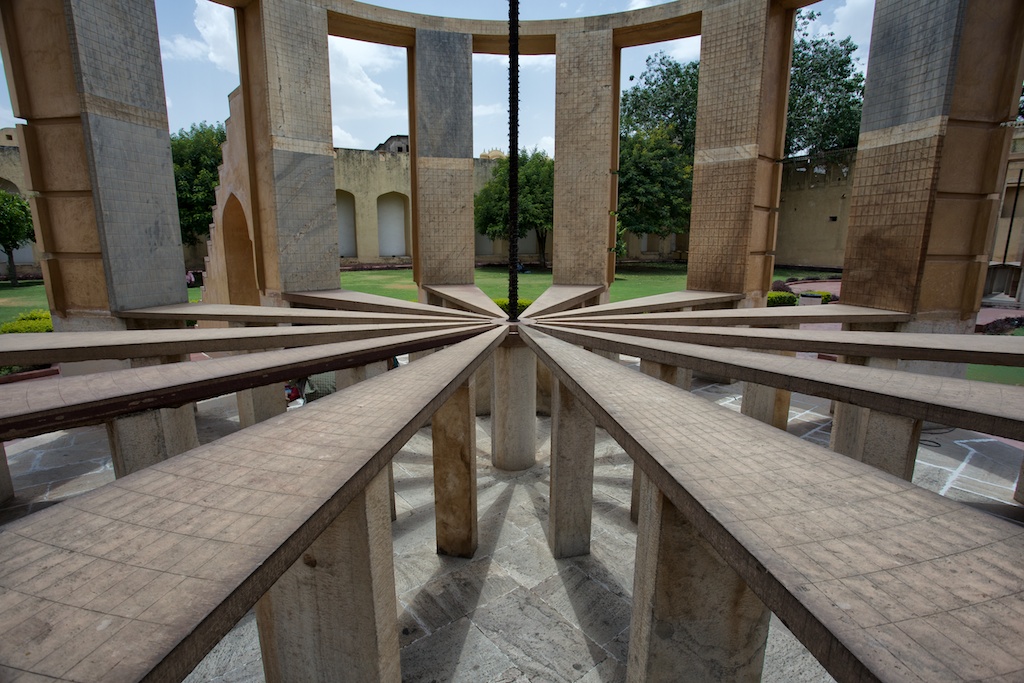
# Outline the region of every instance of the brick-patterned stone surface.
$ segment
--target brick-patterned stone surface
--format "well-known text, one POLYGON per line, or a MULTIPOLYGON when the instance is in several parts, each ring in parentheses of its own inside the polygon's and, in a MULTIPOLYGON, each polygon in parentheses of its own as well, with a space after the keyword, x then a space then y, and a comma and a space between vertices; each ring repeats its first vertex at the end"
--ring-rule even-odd
POLYGON ((910 312, 914 310, 919 293, 921 261, 923 257, 934 200, 934 189, 938 168, 939 136, 931 137, 859 151, 850 210, 850 227, 844 266, 843 300, 847 303, 910 312))
POLYGON ((481 362, 506 333, 501 328, 309 405, 298 414, 281 415, 8 526, 0 532, 0 607, 5 615, 0 648, 0 678, 47 677, 52 680, 99 681, 140 680, 145 675, 179 681, 300 555, 481 362))
POLYGON ((615 178, 610 170, 617 167, 617 137, 615 128, 618 84, 614 80, 614 51, 612 45, 612 30, 559 34, 557 38, 555 149, 555 180, 553 248, 553 282, 557 285, 608 285, 610 250, 614 245, 612 212, 615 178))
POLYGON ((772 164, 781 154, 785 120, 778 110, 778 99, 784 97, 785 69, 791 44, 790 15, 779 9, 769 12, 769 3, 737 0, 706 9, 702 17, 702 32, 700 82, 698 97, 688 287, 706 291, 741 292, 760 298, 768 288, 774 251, 776 215, 779 198, 779 173, 759 171, 758 164, 772 164))
POLYGON ((419 227, 418 252, 420 285, 445 285, 472 284, 474 280, 475 250, 475 237, 473 217, 473 160, 469 158, 446 158, 425 157, 417 159, 416 189, 418 200, 417 212, 419 227))
POLYGON ((563 380, 687 519, 838 680, 907 681, 1017 680, 1024 672, 1024 623, 1016 617, 1024 606, 1024 528, 968 508, 757 421, 707 403, 689 393, 527 328, 522 333, 559 380, 563 380))
POLYGON ((416 33, 414 82, 415 136, 414 210, 416 238, 416 276, 420 285, 457 285, 474 283, 475 235, 473 217, 472 35, 418 29, 416 33))

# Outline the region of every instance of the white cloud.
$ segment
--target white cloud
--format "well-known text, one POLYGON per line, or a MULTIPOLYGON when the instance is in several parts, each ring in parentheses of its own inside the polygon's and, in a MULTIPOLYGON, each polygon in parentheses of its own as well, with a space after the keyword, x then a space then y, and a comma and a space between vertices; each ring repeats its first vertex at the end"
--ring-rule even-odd
POLYGON ((164 60, 199 61, 209 61, 221 70, 234 74, 238 74, 236 38, 233 12, 230 8, 201 0, 195 0, 194 23, 200 35, 200 39, 177 34, 168 39, 161 38, 161 55, 164 60))
POLYGON ((355 120, 378 119, 384 117, 405 117, 407 113, 404 107, 400 108, 386 93, 385 87, 371 76, 382 74, 396 68, 404 68, 405 62, 403 49, 339 38, 330 38, 329 42, 330 76, 332 95, 332 114, 335 120, 351 121, 355 120))
MULTIPOLYGON (((520 55, 520 70, 528 69, 542 72, 553 71, 556 65, 556 55, 520 55)), ((473 55, 473 61, 475 65, 485 66, 488 65, 500 65, 507 69, 509 64, 509 59, 508 55, 486 54, 479 53, 473 55)))
POLYGON ((832 32, 838 40, 850 36, 859 47, 854 56, 860 60, 859 64, 862 69, 866 68, 867 59, 870 42, 875 0, 846 0, 835 10, 832 24, 820 24, 817 28, 817 33, 822 34, 832 32))
POLYGON ((696 61, 700 59, 701 38, 699 35, 694 37, 672 41, 665 44, 663 48, 669 55, 681 63, 685 64, 692 61, 696 61))
POLYGON ((507 105, 501 104, 490 104, 486 105, 473 105, 473 117, 480 117, 493 116, 499 114, 503 115, 507 113, 507 105))
POLYGON ((634 10, 649 7, 655 4, 655 0, 630 0, 627 10, 634 10))
POLYGON ((536 147, 546 152, 548 156, 554 158, 555 142, 555 138, 552 136, 542 136, 536 144, 536 147))
POLYGON ((337 125, 332 125, 333 147, 340 147, 344 148, 357 149, 361 148, 361 141, 350 133, 337 125))

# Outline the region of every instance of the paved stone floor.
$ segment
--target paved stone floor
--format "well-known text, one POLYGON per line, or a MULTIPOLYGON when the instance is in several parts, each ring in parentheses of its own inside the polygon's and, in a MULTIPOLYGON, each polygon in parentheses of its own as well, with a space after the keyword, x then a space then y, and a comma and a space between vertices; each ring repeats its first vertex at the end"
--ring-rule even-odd
MULTIPOLYGON (((446 558, 435 554, 430 429, 421 430, 394 459, 398 519, 394 525, 395 572, 400 614, 403 680, 412 681, 624 681, 636 530, 628 518, 632 465, 622 450, 600 429, 597 439, 592 554, 561 562, 552 559, 545 540, 548 494, 549 418, 538 418, 538 464, 521 473, 502 472, 490 466, 490 420, 480 417, 477 428, 480 546, 475 560, 446 558)), ((927 425, 920 446, 914 482, 948 496, 984 507, 1009 503, 1020 467, 1023 445, 962 430, 927 425)), ((0 511, 0 522, 114 479, 103 428, 85 428, 5 444, 18 496, 14 505, 0 511)), ((189 682, 263 681, 254 619, 250 613, 190 676, 189 682)), ((773 617, 765 668, 764 681, 801 683, 833 680, 773 617)), ((827 445, 831 423, 827 403, 811 397, 794 394, 789 430, 803 438, 827 445)), ((224 397, 201 403, 197 411, 201 441, 207 442, 238 429, 232 398, 224 397)), ((698 383, 694 391, 731 409, 739 409, 740 384, 698 383)))

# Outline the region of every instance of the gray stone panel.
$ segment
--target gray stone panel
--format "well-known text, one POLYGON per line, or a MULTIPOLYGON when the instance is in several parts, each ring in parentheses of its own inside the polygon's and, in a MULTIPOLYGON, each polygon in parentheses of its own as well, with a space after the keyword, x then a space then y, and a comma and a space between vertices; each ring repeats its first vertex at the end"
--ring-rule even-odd
POLYGON ((168 131, 85 113, 86 144, 93 175, 93 191, 111 308, 115 311, 187 301, 180 233, 168 131))
POLYGON ((278 229, 278 242, 281 285, 283 291, 302 291, 338 288, 338 257, 337 216, 334 185, 334 156, 319 155, 276 149, 273 153, 278 229))
POLYGON ((472 98, 472 35, 424 30, 418 30, 416 34, 415 58, 416 151, 420 157, 469 158, 473 157, 472 98))
POLYGON ((870 49, 870 59, 866 82, 861 131, 868 132, 947 114, 951 102, 956 54, 956 41, 960 31, 964 4, 963 0, 878 0, 875 7, 874 26, 870 49))
POLYGON ((76 66, 80 89, 85 93, 154 112, 163 117, 166 111, 155 8, 153 1, 127 0, 70 0, 72 15, 70 29, 77 53, 76 66))

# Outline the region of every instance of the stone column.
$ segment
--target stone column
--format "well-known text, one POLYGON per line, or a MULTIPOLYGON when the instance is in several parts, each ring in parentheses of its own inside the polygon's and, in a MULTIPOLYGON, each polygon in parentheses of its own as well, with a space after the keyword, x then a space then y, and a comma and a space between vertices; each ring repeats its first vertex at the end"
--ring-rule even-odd
POLYGON ((245 428, 287 412, 287 401, 283 384, 276 383, 268 385, 237 391, 236 396, 240 427, 245 428))
POLYGON ((429 30, 417 30, 415 47, 412 52, 412 110, 413 128, 411 146, 414 278, 419 285, 472 284, 474 280, 474 243, 473 192, 472 35, 429 30))
POLYGON ((388 517, 387 476, 383 470, 345 509, 256 604, 256 613, 265 676, 268 683, 341 680, 364 681, 400 681, 397 611, 390 521, 388 517))
POLYGON ((612 213, 617 205, 616 177, 610 170, 618 168, 618 50, 614 47, 612 30, 594 30, 572 33, 559 33, 556 38, 556 80, 554 198, 554 222, 559 228, 552 233, 553 284, 610 285, 614 270, 615 217, 612 213))
POLYGON ((786 113, 795 11, 783 7, 781 3, 758 0, 732 0, 706 8, 702 14, 700 87, 698 96, 688 288, 698 290, 746 293, 745 306, 764 306, 772 275, 781 183, 781 159, 784 148, 786 113))
POLYGON ((582 403, 559 380, 553 379, 551 398, 551 447, 548 538, 554 559, 590 554, 590 547, 593 494, 595 431, 596 427, 594 418, 582 403))
POLYGON ((1016 119, 1024 53, 1024 4, 1007 0, 989 2, 909 0, 880 0, 876 2, 854 184, 852 191, 842 293, 844 303, 912 313, 918 321, 928 321, 935 331, 953 332, 972 328, 986 278, 989 242, 996 220, 1012 129, 1000 125, 1016 119))
POLYGON ((338 288, 338 226, 330 97, 327 11, 304 0, 277 0, 247 4, 236 11, 241 68, 240 73, 246 121, 251 207, 257 284, 264 304, 277 305, 281 292, 338 288))
POLYGON ((510 334, 494 354, 494 380, 492 384, 492 464, 499 469, 516 471, 530 468, 536 463, 536 356, 519 338, 518 334, 510 334))
POLYGON ((456 391, 434 415, 432 422, 432 446, 437 550, 439 554, 468 558, 474 555, 478 542, 476 467, 476 425, 475 394, 472 379, 460 386, 456 391))
POLYGON ((28 122, 18 126, 19 142, 51 312, 56 331, 124 329, 124 324, 107 313, 187 301, 155 10, 152 2, 127 3, 110 0, 14 0, 2 4, 2 40, 14 115, 28 122))
POLYGON ((627 676, 631 683, 687 682, 704 683, 709 681, 760 682, 769 621, 770 612, 740 577, 703 538, 644 474, 641 485, 641 511, 638 532, 627 676))

